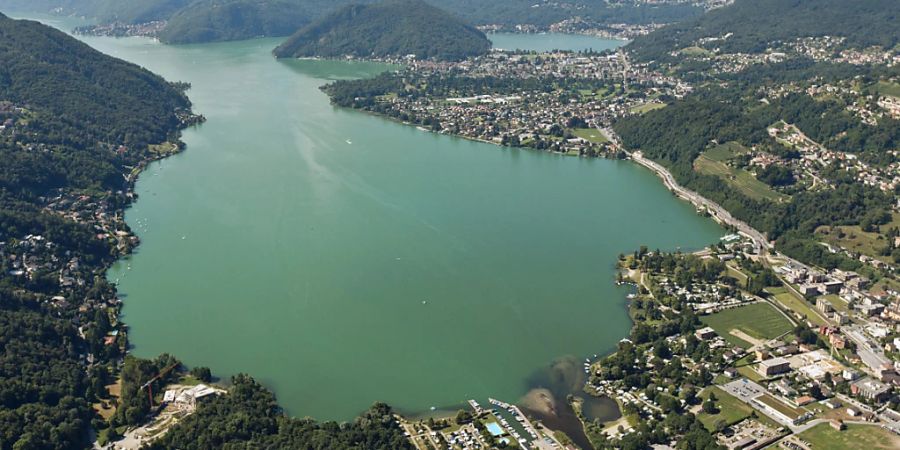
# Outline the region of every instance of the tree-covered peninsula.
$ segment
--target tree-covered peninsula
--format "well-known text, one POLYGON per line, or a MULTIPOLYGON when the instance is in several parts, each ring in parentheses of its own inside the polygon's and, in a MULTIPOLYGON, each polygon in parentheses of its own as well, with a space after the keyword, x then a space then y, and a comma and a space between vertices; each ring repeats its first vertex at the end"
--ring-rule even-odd
POLYGON ((273 52, 279 57, 323 57, 330 58, 347 56, 380 58, 413 55, 420 59, 458 60, 487 53, 492 45, 483 33, 448 13, 419 0, 388 0, 381 3, 370 5, 353 5, 345 7, 298 31, 273 52))

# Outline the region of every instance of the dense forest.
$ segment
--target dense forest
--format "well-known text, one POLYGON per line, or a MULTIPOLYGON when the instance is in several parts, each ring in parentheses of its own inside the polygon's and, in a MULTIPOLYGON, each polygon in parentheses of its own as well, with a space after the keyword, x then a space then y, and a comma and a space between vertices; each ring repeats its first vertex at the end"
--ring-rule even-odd
POLYGON ((273 52, 279 57, 341 57, 347 55, 359 57, 392 57, 414 55, 421 59, 457 60, 486 53, 492 45, 483 33, 449 14, 420 0, 388 0, 381 3, 370 5, 351 5, 343 8, 298 31, 273 52))
POLYGON ((858 0, 850 2, 842 0, 737 0, 734 4, 710 12, 697 18, 677 23, 645 36, 635 39, 627 48, 640 60, 646 61, 671 59, 671 52, 695 45, 698 40, 705 38, 722 38, 711 43, 723 53, 753 53, 763 51, 773 43, 789 41, 801 37, 839 36, 846 38, 846 44, 855 47, 866 47, 876 45, 889 49, 900 43, 900 27, 896 26, 899 18, 897 0, 858 0))
POLYGON ((239 375, 232 378, 228 394, 205 401, 196 412, 171 429, 164 437, 151 445, 150 449, 169 449, 176 448, 184 450, 222 448, 297 448, 308 449, 399 450, 412 448, 395 419, 391 408, 383 404, 377 404, 354 421, 341 424, 330 422, 320 423, 307 419, 292 419, 287 417, 278 406, 273 394, 246 375, 239 375))

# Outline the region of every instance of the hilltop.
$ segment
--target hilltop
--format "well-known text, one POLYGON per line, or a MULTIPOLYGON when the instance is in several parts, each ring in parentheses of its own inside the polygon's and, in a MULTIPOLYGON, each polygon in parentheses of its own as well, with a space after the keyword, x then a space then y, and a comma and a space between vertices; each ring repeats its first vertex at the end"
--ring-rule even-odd
POLYGON ((298 31, 273 52, 279 57, 341 57, 346 55, 358 57, 384 57, 412 55, 422 59, 458 60, 471 56, 483 54, 490 50, 491 44, 483 33, 449 14, 420 0, 392 0, 372 5, 352 5, 345 7, 298 31))

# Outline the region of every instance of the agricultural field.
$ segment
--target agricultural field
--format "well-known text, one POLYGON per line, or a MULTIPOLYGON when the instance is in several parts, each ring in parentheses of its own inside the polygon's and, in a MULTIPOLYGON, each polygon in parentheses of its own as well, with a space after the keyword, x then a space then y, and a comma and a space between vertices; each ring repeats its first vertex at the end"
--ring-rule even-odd
POLYGON ((846 430, 840 431, 834 430, 827 422, 816 426, 798 435, 798 438, 811 444, 812 448, 819 450, 841 450, 855 448, 878 450, 887 450, 900 448, 900 436, 896 436, 876 425, 865 425, 849 424, 846 430))
POLYGON ((780 288, 767 288, 765 291, 774 296, 776 302, 780 304, 784 307, 800 314, 815 325, 826 325, 827 323, 813 308, 809 303, 789 292, 787 288, 782 287, 780 288))
POLYGON ((573 134, 577 137, 581 138, 593 143, 603 143, 608 142, 605 136, 598 130, 594 128, 577 128, 572 130, 573 134))
POLYGON ((776 191, 766 184, 759 180, 752 174, 746 170, 733 167, 728 164, 733 159, 750 151, 736 142, 730 142, 708 149, 694 161, 694 170, 699 173, 716 176, 721 178, 748 197, 759 200, 767 200, 779 202, 786 202, 790 197, 776 191))
POLYGON ((723 311, 702 317, 701 321, 712 328, 729 343, 746 348, 751 347, 755 343, 734 335, 733 331, 745 334, 750 338, 763 341, 776 338, 792 330, 793 326, 779 311, 769 304, 762 302, 723 311))

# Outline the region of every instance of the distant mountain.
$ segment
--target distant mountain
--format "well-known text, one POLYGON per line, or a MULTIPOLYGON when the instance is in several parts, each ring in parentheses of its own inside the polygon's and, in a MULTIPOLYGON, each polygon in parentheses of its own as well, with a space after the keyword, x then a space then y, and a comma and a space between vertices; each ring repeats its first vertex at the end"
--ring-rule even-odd
MULTIPOLYGON (((0 10, 37 12, 84 16, 95 19, 98 25, 117 23, 129 25, 157 21, 168 21, 169 25, 159 34, 162 41, 170 43, 194 43, 242 39, 264 36, 287 36, 315 20, 348 4, 371 4, 378 0, 0 0, 0 10)), ((576 17, 599 23, 668 23, 698 16, 704 9, 696 4, 680 3, 645 4, 634 0, 572 0, 565 2, 545 0, 425 0, 430 4, 448 11, 473 24, 511 27, 522 24, 535 26, 544 29, 553 24, 576 17)))
POLYGON ((784 42, 803 37, 837 36, 845 38, 847 46, 864 47, 876 45, 889 49, 900 44, 900 2, 893 0, 736 0, 734 4, 710 12, 698 18, 668 26, 646 36, 635 39, 628 47, 639 60, 665 60, 670 52, 694 46, 704 41, 725 53, 750 53, 761 52, 774 43, 784 42))
POLYGON ((178 44, 236 40, 267 36, 288 36, 301 27, 337 8, 349 4, 353 0, 197 0, 186 7, 177 11, 169 18, 169 22, 158 38, 165 43, 178 44))
POLYGON ((297 27, 310 22, 308 13, 299 8, 296 1, 284 0, 265 1, 261 0, 209 0, 196 2, 176 12, 170 19, 165 29, 158 35, 162 42, 175 44, 235 40, 263 36, 285 36, 295 31, 297 27))
POLYGON ((483 33, 452 15, 420 0, 388 0, 381 3, 369 5, 349 5, 299 30, 273 52, 278 57, 339 57, 347 55, 359 57, 381 57, 414 55, 421 59, 458 60, 471 56, 483 54, 490 50, 491 44, 483 33))
POLYGON ((103 23, 120 22, 131 24, 167 19, 175 12, 197 0, 0 0, 0 9, 9 11, 50 13, 54 12, 65 15, 76 15, 94 18, 103 23))

